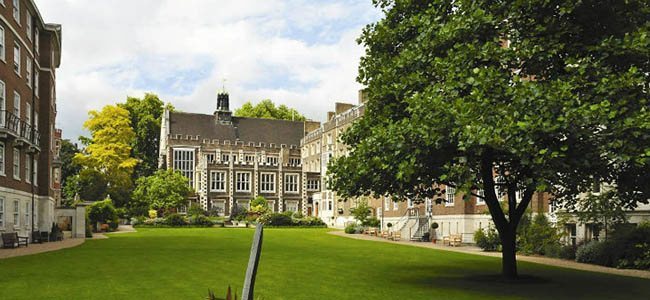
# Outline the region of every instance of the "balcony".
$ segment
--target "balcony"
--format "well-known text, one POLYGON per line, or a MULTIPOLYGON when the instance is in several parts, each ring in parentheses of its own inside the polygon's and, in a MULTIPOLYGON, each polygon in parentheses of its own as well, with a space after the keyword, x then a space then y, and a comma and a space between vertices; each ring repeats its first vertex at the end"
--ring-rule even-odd
POLYGON ((37 151, 40 150, 40 133, 31 125, 21 119, 10 111, 0 110, 0 137, 12 137, 16 139, 17 144, 25 144, 37 151))

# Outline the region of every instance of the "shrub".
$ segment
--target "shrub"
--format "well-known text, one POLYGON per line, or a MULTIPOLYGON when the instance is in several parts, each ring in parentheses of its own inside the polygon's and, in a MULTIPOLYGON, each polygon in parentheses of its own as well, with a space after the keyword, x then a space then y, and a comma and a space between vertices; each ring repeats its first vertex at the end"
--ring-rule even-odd
POLYGON ((144 216, 140 216, 136 217, 132 217, 130 221, 131 225, 136 225, 143 224, 146 219, 144 216))
POLYGON ((214 224, 213 223, 209 218, 204 215, 197 215, 190 217, 189 222, 190 225, 203 226, 211 226, 214 224))
POLYGON ((616 266, 623 268, 650 269, 650 222, 645 222, 634 228, 618 230, 614 232, 613 243, 619 246, 614 249, 617 261, 616 266))
POLYGON ((299 226, 316 227, 323 227, 327 225, 319 218, 315 217, 306 217, 304 218, 299 220, 295 220, 294 224, 299 226))
POLYGON ((165 224, 165 219, 163 218, 154 218, 150 219, 146 219, 142 224, 147 225, 161 225, 165 224))
POLYGON ((106 223, 113 222, 117 223, 118 219, 117 212, 110 199, 95 202, 88 207, 88 211, 87 213, 92 225, 99 223, 103 224, 106 223))
POLYGON ((158 217, 158 213, 157 210, 152 210, 154 209, 150 210, 149 209, 148 214, 150 219, 154 219, 158 217))
POLYGON ((268 219, 267 224, 273 226, 292 226, 293 222, 292 218, 285 213, 273 213, 268 216, 268 219))
POLYGON ((595 264, 609 267, 614 266, 616 252, 611 250, 613 250, 613 244, 610 242, 605 242, 593 241, 579 247, 576 252, 576 262, 595 264))
POLYGON ((537 214, 531 223, 527 225, 525 230, 520 234, 518 247, 520 251, 526 254, 533 254, 546 255, 546 250, 555 251, 560 247, 560 236, 557 232, 557 229, 552 226, 544 214, 537 214))
POLYGON ((192 216, 196 216, 200 215, 207 216, 207 211, 203 209, 200 205, 191 205, 191 206, 188 210, 187 215, 192 216))
POLYGON ((375 217, 371 217, 371 218, 366 219, 365 225, 369 227, 379 227, 381 223, 381 221, 375 217))
POLYGON ((356 233, 356 229, 357 225, 355 224, 350 224, 345 227, 344 232, 347 234, 354 234, 356 233))
POLYGON ((182 215, 175 213, 173 214, 171 214, 166 217, 164 223, 165 225, 174 226, 182 226, 187 225, 187 223, 185 219, 182 215))
POLYGON ((499 236, 495 229, 489 226, 486 233, 483 229, 478 229, 474 234, 474 240, 478 247, 479 247, 485 251, 496 251, 500 248, 501 242, 499 236))

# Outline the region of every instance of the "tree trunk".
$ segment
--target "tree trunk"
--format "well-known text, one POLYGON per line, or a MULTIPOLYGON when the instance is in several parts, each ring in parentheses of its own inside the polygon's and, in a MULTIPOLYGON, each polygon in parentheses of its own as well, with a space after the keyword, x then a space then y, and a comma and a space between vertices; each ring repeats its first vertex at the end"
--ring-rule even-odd
POLYGON ((509 229, 504 232, 500 232, 500 237, 502 244, 502 274, 505 278, 510 279, 514 279, 518 277, 516 257, 516 230, 509 229))

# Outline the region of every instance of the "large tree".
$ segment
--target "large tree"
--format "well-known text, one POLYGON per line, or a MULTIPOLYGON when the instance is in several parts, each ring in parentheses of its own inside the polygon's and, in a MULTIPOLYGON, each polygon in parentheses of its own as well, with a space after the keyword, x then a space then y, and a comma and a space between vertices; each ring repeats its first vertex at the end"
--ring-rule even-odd
POLYGON ((367 26, 359 40, 367 49, 359 68, 359 81, 367 86, 370 100, 364 117, 343 136, 343 141, 350 146, 350 155, 334 160, 328 171, 332 173, 332 186, 344 196, 391 195, 397 199, 439 197, 446 184, 469 196, 481 188, 502 242, 502 274, 510 279, 517 276, 515 249, 517 227, 535 192, 550 192, 558 203, 575 203, 577 194, 590 190, 595 177, 611 184, 629 209, 648 201, 650 172, 650 86, 650 9, 647 1, 541 1, 488 1, 464 0, 402 1, 374 0, 386 15, 379 22, 367 26), (506 210, 500 206, 496 188, 506 195, 506 210), (518 203, 515 195, 519 190, 522 196, 518 203))
POLYGON ((306 120, 306 118, 296 110, 292 108, 290 108, 283 104, 277 107, 271 100, 266 99, 254 105, 248 102, 238 109, 235 110, 234 115, 240 117, 264 118, 269 119, 291 120, 300 121, 306 120))
MULTIPOLYGON (((157 169, 161 121, 161 117, 165 108, 165 104, 159 99, 157 95, 150 93, 146 93, 142 99, 133 97, 128 97, 125 103, 118 104, 119 107, 126 109, 129 113, 130 123, 136 137, 132 141, 132 156, 141 162, 135 167, 134 178, 152 175, 157 169)), ((170 105, 168 108, 173 109, 170 105)))
POLYGON ((76 154, 80 152, 76 144, 74 144, 67 139, 63 139, 61 145, 60 154, 61 166, 61 185, 64 186, 67 181, 68 177, 78 174, 81 169, 81 166, 74 162, 73 158, 76 154))
POLYGON ((93 169, 102 173, 108 182, 109 193, 117 206, 121 207, 129 201, 132 186, 131 175, 139 160, 131 156, 131 143, 135 136, 130 120, 129 113, 126 109, 113 105, 104 106, 101 111, 89 111, 89 119, 84 123, 84 127, 91 132, 91 139, 85 139, 87 144, 83 152, 75 154, 74 161, 85 168, 93 169))
POLYGON ((136 187, 132 196, 134 201, 131 206, 133 211, 145 211, 141 208, 148 207, 158 210, 168 210, 176 208, 187 203, 187 197, 193 192, 188 182, 188 179, 179 172, 169 169, 167 170, 160 170, 148 177, 142 177, 137 180, 136 187))

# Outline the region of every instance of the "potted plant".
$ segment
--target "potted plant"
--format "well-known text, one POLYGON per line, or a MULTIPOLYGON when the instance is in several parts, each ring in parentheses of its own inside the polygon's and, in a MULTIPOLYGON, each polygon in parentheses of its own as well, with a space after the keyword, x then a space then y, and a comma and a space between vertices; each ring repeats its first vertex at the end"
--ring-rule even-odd
POLYGON ((436 241, 436 230, 439 226, 440 225, 436 222, 433 222, 431 225, 432 232, 431 236, 431 240, 435 245, 436 241))

